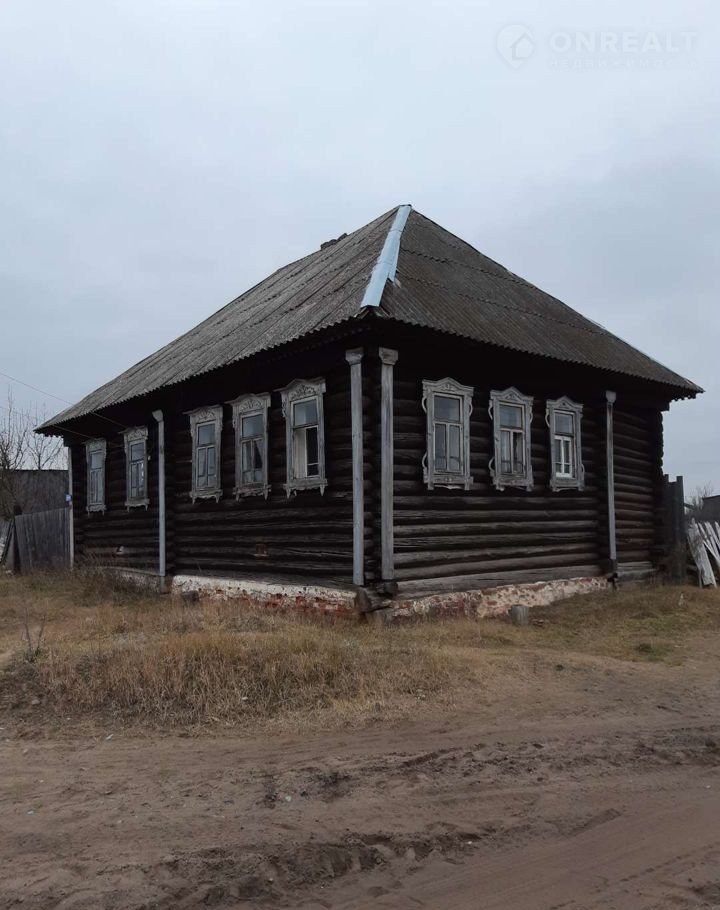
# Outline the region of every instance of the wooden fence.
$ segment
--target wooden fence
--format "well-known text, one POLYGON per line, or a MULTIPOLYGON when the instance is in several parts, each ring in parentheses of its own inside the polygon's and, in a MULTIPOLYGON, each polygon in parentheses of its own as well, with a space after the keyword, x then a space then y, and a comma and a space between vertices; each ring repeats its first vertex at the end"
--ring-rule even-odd
POLYGON ((68 508, 32 513, 16 516, 11 523, 5 550, 5 565, 11 570, 27 573, 40 569, 62 569, 70 566, 70 524, 68 508))
POLYGON ((664 481, 663 511, 664 525, 664 573, 666 578, 673 581, 685 581, 687 574, 687 539, 683 477, 679 476, 672 482, 666 474, 664 481))

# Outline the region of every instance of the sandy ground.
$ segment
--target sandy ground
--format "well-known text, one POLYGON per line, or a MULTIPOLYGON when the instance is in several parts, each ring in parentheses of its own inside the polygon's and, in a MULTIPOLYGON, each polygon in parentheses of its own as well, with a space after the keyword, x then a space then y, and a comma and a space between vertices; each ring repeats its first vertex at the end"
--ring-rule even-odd
POLYGON ((706 655, 679 667, 578 658, 557 667, 541 667, 522 682, 482 700, 469 697, 452 712, 421 704, 415 721, 341 732, 180 737, 134 736, 119 731, 80 738, 21 739, 8 727, 0 733, 0 908, 199 908, 203 907, 418 908, 465 910, 568 910, 720 907, 720 695, 717 658, 706 655))

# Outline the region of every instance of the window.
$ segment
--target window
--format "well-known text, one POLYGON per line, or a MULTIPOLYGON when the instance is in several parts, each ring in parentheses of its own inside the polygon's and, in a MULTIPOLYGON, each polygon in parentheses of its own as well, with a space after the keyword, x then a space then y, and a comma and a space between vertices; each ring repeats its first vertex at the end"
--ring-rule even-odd
POLYGON ((254 495, 263 495, 267 498, 269 492, 267 459, 268 447, 267 415, 271 396, 267 393, 242 395, 230 403, 233 409, 233 424, 235 431, 235 497, 254 495))
POLYGON ((125 431, 124 435, 126 462, 126 508, 139 507, 147 507, 149 503, 147 488, 147 443, 148 431, 146 427, 136 427, 125 431))
POLYGON ((572 489, 584 489, 584 470, 582 462, 581 435, 581 425, 583 406, 564 397, 559 399, 547 401, 546 418, 550 434, 551 470, 550 485, 553 490, 572 489))
POLYGON ((105 473, 106 451, 106 439, 94 439, 86 442, 87 478, 87 512, 99 511, 104 512, 106 508, 105 501, 105 473))
POLYGON ((489 412, 493 420, 494 442, 494 455, 490 462, 490 470, 495 486, 500 490, 510 486, 531 490, 533 486, 533 478, 531 456, 532 397, 522 395, 516 388, 510 388, 504 391, 491 391, 489 412))
POLYGON ((296 380, 281 391, 284 417, 286 422, 287 479, 285 486, 288 496, 302 489, 318 489, 323 493, 327 483, 325 475, 323 402, 325 383, 322 378, 309 381, 296 380))
POLYGON ((473 388, 461 385, 452 379, 446 378, 438 381, 424 380, 422 404, 427 416, 427 445, 423 460, 424 480, 430 490, 438 486, 467 489, 471 486, 469 440, 469 421, 472 410, 473 388))
POLYGON ((189 413, 192 441, 192 487, 190 495, 192 500, 213 498, 218 502, 222 495, 221 476, 221 461, 220 457, 223 416, 222 405, 197 409, 189 413))

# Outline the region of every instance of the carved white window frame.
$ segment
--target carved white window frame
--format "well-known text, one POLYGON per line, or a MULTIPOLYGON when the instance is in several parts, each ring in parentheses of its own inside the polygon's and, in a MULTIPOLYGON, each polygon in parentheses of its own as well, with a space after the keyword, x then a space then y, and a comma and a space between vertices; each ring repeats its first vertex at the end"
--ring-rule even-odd
POLYGON ((192 476, 190 496, 193 502, 199 499, 214 499, 218 502, 222 495, 221 456, 223 417, 223 405, 216 405, 199 408, 185 413, 189 416, 192 441, 192 476), (198 488, 197 483, 197 474, 198 460, 197 455, 198 427, 212 422, 215 429, 216 483, 214 487, 206 487, 198 488))
POLYGON ((125 505, 127 509, 138 507, 148 508, 149 502, 148 454, 147 449, 148 427, 136 427, 125 430, 123 434, 124 438, 126 473, 126 496, 125 505), (139 497, 131 497, 131 447, 139 442, 143 442, 143 461, 144 495, 139 497))
POLYGON ((490 402, 488 410, 493 423, 494 453, 488 464, 495 488, 502 491, 507 487, 520 487, 529 491, 533 489, 533 474, 531 456, 531 427, 533 415, 533 397, 521 394, 514 386, 502 391, 490 391, 490 402), (500 408, 501 404, 522 409, 522 423, 524 463, 524 472, 503 473, 501 469, 501 435, 500 408))
POLYGON ((437 381, 423 380, 422 385, 423 389, 422 406, 427 416, 426 431, 426 449, 423 459, 423 473, 424 481, 429 489, 439 486, 451 489, 469 489, 473 483, 470 473, 470 419, 472 408, 473 387, 465 386, 448 377, 437 381), (437 395, 459 399, 460 420, 448 422, 458 426, 460 431, 461 467, 460 472, 440 471, 435 468, 435 432, 436 428, 435 399, 437 395))
POLYGON ((269 450, 268 427, 268 414, 271 398, 270 393, 247 393, 227 403, 232 406, 233 419, 233 425, 235 436, 235 486, 233 491, 237 501, 241 497, 257 495, 262 495, 267 499, 271 486, 268 481, 268 466, 269 450), (259 415, 262 420, 263 453, 262 478, 261 482, 244 483, 242 479, 242 445, 243 441, 242 428, 242 419, 259 415))
POLYGON ((85 445, 86 451, 87 476, 86 489, 86 512, 106 512, 106 463, 107 443, 105 439, 92 439, 87 441, 85 445), (100 453, 102 457, 101 466, 99 470, 102 484, 102 496, 98 499, 93 501, 91 498, 91 455, 100 453))
MULTIPOLYGON (((585 473, 582 458, 581 424, 583 412, 583 405, 575 402, 564 395, 562 398, 546 401, 546 422, 549 428, 550 450, 550 486, 553 491, 559 491, 569 489, 584 490, 585 473), (558 412, 572 414, 574 418, 574 432, 571 443, 573 451, 575 473, 574 476, 556 474, 555 448, 556 430, 556 416, 558 412)), ((560 434, 566 438, 568 434, 560 434)))
POLYGON ((327 484, 325 461, 324 409, 323 403, 326 387, 324 378, 318 378, 311 380, 297 379, 281 390, 282 410, 286 427, 286 482, 284 486, 288 497, 296 493, 300 490, 317 489, 323 494, 327 484), (316 400, 318 436, 318 475, 308 477, 299 475, 298 467, 298 457, 295 450, 293 418, 294 406, 300 402, 312 399, 316 400))

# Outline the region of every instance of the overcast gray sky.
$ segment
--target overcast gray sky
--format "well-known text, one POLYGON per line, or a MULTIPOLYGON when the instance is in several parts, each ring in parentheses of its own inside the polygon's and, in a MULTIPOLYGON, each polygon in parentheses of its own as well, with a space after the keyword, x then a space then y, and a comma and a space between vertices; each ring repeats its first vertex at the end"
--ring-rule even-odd
MULTIPOLYGON (((696 402, 676 402, 666 420, 666 472, 684 473, 688 488, 710 480, 720 492, 720 314, 716 305, 720 211, 720 5, 686 0, 535 2, 335 2, 208 0, 0 0, 0 302, 0 370, 72 402, 187 329, 280 265, 318 248, 320 242, 360 226, 398 203, 407 202, 491 256, 707 389, 696 402)), ((62 404, 21 386, 12 386, 18 403, 57 411, 62 404)))

